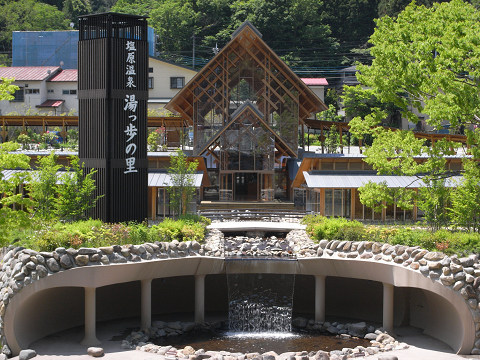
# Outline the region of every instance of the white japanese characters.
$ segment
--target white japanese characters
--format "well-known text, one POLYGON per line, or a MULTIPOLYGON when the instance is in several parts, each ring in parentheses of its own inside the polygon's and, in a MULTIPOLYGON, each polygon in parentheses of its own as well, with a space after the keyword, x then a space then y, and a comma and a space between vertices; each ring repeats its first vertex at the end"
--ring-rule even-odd
MULTIPOLYGON (((136 159, 135 154, 137 149, 137 145, 135 141, 137 134, 137 129, 134 123, 137 118, 136 114, 138 102, 135 98, 135 94, 128 95, 127 93, 125 100, 125 104, 123 110, 128 113, 129 122, 124 132, 127 135, 125 151, 126 156, 125 161, 126 168, 123 174, 134 173, 138 172, 135 166, 136 159)), ((126 76, 126 83, 125 87, 128 89, 136 88, 135 82, 136 78, 136 49, 134 41, 126 41, 126 48, 127 52, 125 76, 126 76)))

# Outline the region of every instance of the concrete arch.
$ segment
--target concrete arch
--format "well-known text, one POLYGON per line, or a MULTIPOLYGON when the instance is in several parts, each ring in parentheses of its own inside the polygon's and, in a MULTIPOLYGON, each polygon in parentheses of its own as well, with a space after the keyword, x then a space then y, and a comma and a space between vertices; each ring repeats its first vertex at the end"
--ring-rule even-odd
POLYGON ((458 353, 467 354, 473 349, 475 338, 475 324, 468 306, 459 293, 415 271, 398 264, 357 259, 327 258, 301 258, 296 261, 274 260, 262 260, 240 261, 233 263, 220 258, 197 256, 195 257, 173 258, 132 263, 79 267, 49 275, 25 287, 12 298, 6 309, 4 327, 7 342, 14 354, 27 347, 33 342, 49 334, 82 324, 80 319, 75 318, 70 321, 51 321, 49 326, 31 327, 29 320, 35 317, 35 312, 48 312, 50 305, 67 294, 70 301, 81 307, 83 303, 83 292, 78 288, 93 289, 114 284, 179 276, 196 276, 200 278, 205 275, 223 274, 227 271, 239 273, 294 273, 322 278, 333 276, 378 281, 393 290, 393 286, 417 289, 415 299, 425 302, 431 311, 418 319, 422 321, 427 333, 447 343, 458 353), (444 319, 444 322, 438 321, 439 317, 444 319), (450 326, 444 326, 446 320, 450 326))

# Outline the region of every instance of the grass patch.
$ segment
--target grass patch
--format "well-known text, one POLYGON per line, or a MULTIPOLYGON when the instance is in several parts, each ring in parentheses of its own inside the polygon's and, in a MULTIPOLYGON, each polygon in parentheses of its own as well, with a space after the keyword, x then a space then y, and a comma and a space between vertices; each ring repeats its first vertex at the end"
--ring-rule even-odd
POLYGON ((313 240, 319 241, 323 239, 330 240, 370 241, 411 246, 417 246, 430 251, 441 251, 448 255, 456 254, 460 256, 465 256, 474 253, 480 253, 480 234, 472 232, 446 230, 432 231, 419 227, 405 226, 387 226, 365 225, 357 221, 353 221, 342 218, 329 218, 318 215, 307 215, 302 222, 307 225, 307 232, 313 240))

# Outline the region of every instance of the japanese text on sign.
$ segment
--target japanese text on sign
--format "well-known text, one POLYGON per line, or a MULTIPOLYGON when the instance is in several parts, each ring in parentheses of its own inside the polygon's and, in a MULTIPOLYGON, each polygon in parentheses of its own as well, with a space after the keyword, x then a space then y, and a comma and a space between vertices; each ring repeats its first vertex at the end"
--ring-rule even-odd
MULTIPOLYGON (((138 102, 135 97, 135 93, 130 95, 126 95, 125 104, 123 110, 128 113, 129 122, 124 131, 126 138, 125 155, 126 153, 125 163, 126 167, 124 174, 137 172, 135 165, 136 159, 135 155, 137 148, 135 140, 138 131, 134 123, 136 121, 137 117, 136 113, 138 102)), ((131 89, 136 88, 135 82, 136 80, 136 49, 134 41, 127 41, 126 44, 127 55, 126 62, 126 69, 125 73, 126 79, 126 88, 131 89)))

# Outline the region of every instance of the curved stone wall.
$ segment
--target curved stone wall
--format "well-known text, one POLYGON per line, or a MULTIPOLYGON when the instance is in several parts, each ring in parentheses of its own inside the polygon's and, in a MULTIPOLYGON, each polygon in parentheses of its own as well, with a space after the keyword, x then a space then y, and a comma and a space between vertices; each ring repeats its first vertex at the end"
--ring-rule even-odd
MULTIPOLYGON (((201 245, 195 242, 179 243, 175 241, 171 243, 160 243, 129 246, 115 246, 96 249, 67 249, 60 248, 53 252, 37 252, 21 248, 13 248, 6 254, 0 275, 2 280, 0 292, 0 338, 6 346, 3 351, 8 352, 8 346, 15 354, 32 342, 46 335, 81 323, 81 318, 66 319, 43 324, 41 329, 32 327, 28 320, 38 312, 44 311, 66 294, 81 306, 83 302, 81 287, 98 288, 114 284, 178 276, 225 274, 225 262, 222 249, 209 244, 201 245)), ((398 287, 414 289, 412 299, 428 309, 415 314, 415 320, 430 334, 447 343, 458 353, 480 354, 480 314, 479 307, 480 265, 476 257, 458 258, 413 247, 366 242, 324 241, 306 246, 296 253, 298 259, 294 264, 294 271, 304 275, 341 277, 376 281, 398 287)), ((292 262, 277 259, 276 261, 250 261, 249 265, 234 271, 249 272, 287 273, 292 271, 292 262)))

